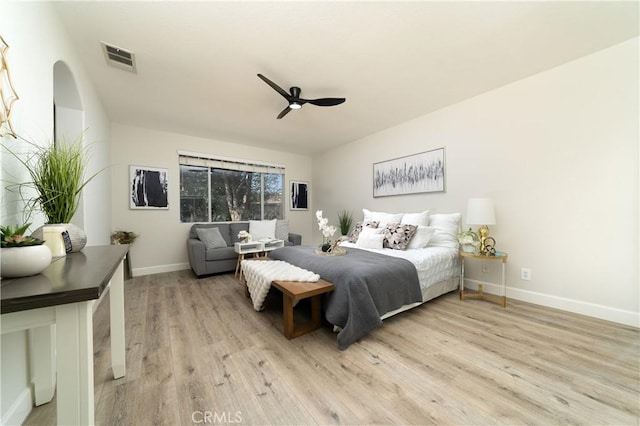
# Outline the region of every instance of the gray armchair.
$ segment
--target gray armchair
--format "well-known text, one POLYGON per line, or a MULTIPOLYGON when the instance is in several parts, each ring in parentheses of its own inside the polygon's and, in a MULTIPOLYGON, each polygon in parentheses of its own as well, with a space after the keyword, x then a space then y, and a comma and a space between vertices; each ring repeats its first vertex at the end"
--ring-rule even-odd
MULTIPOLYGON (((227 222, 225 223, 217 223, 195 224, 190 228, 189 235, 187 241, 187 248, 189 263, 196 276, 201 277, 212 274, 235 271, 238 256, 234 249, 234 243, 239 241, 237 235, 242 230, 249 231, 249 222, 227 222), (226 243, 226 247, 214 248, 207 249, 205 243, 198 238, 197 228, 211 228, 213 227, 218 228, 222 237, 226 243)), ((288 238, 285 242, 285 245, 301 245, 302 237, 300 234, 288 233, 288 238)))

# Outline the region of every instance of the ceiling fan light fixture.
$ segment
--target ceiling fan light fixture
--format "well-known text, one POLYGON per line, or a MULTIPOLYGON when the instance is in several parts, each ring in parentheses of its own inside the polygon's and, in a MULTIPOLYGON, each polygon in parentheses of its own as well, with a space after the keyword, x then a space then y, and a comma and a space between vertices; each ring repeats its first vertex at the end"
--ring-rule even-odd
POLYGON ((287 100, 288 103, 284 110, 280 112, 276 118, 281 119, 292 110, 296 110, 301 109, 304 104, 308 103, 317 106, 325 107, 338 105, 345 102, 346 98, 331 98, 309 99, 304 99, 300 97, 302 90, 296 86, 291 87, 289 93, 260 73, 256 75, 278 93, 287 100))

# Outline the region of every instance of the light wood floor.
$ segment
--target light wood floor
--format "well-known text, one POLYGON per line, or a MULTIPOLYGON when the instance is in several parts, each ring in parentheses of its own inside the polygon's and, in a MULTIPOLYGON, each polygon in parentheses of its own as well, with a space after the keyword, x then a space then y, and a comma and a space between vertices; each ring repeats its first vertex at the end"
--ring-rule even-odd
MULTIPOLYGON (((108 303, 101 303, 94 318, 96 425, 175 425, 236 423, 245 424, 623 424, 639 424, 639 329, 619 325, 511 300, 506 309, 486 301, 474 300, 460 301, 454 292, 385 321, 384 325, 344 351, 338 351, 334 333, 327 327, 288 342, 282 335, 281 299, 274 293, 263 312, 255 312, 232 274, 196 280, 189 271, 134 278, 126 282, 127 377, 113 381, 110 369, 108 303)), ((55 423, 55 402, 34 409, 25 424, 38 425, 55 423)))

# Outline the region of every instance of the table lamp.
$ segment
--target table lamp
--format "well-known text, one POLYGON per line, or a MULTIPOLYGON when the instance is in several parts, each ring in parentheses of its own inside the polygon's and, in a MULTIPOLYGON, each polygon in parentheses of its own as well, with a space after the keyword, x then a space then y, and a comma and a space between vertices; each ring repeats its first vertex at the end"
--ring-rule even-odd
POLYGON ((466 220, 468 225, 479 225, 478 232, 480 240, 480 254, 486 254, 486 248, 485 241, 489 236, 489 229, 487 225, 495 225, 495 211, 492 199, 486 198, 472 198, 468 200, 466 220))

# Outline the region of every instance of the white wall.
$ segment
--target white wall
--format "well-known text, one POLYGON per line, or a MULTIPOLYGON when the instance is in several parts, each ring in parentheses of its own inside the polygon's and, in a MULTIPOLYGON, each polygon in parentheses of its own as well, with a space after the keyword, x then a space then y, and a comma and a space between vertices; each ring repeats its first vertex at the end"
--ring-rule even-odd
POLYGON ((141 235, 131 247, 131 260, 134 275, 142 275, 189 268, 186 250, 186 241, 191 224, 180 222, 179 200, 180 192, 180 177, 177 151, 181 150, 258 161, 284 164, 286 168, 285 176, 286 194, 285 216, 289 219, 291 232, 303 234, 303 243, 312 237, 311 211, 289 211, 289 180, 311 181, 311 158, 300 155, 255 148, 221 141, 205 139, 113 123, 111 130, 113 142, 111 154, 113 163, 112 171, 112 202, 113 230, 123 230, 136 232, 141 235), (129 165, 131 165, 167 168, 169 184, 169 210, 129 210, 129 165))
MULTIPOLYGON (((81 97, 84 111, 84 126, 87 130, 85 141, 100 143, 100 148, 89 163, 89 172, 96 171, 108 165, 109 122, 104 110, 77 58, 50 4, 23 2, 3 2, 0 14, 0 32, 10 47, 7 58, 15 89, 20 98, 14 105, 13 122, 15 131, 22 136, 40 145, 51 144, 53 132, 53 68, 56 61, 63 60, 72 72, 81 97)), ((0 416, 2 424, 20 424, 28 412, 31 402, 29 373, 27 366, 27 344, 26 333, 20 332, 2 336, 0 416)), ((85 227, 90 244, 105 244, 109 242, 110 214, 110 181, 108 174, 92 184, 90 191, 101 199, 101 206, 84 205, 85 227)), ((24 207, 19 199, 7 193, 3 185, 0 222, 5 225, 22 221, 24 207)), ((1 155, 2 179, 16 182, 27 180, 26 174, 9 155, 1 155)), ((16 150, 24 151, 25 143, 8 138, 1 138, 0 142, 16 150)), ((44 223, 44 217, 37 214, 33 219, 32 230, 44 223)), ((85 197, 86 203, 91 197, 85 197)))
MULTIPOLYGON (((361 208, 390 212, 431 210, 443 212, 465 211, 467 198, 481 196, 494 198, 498 223, 491 228, 498 249, 509 253, 507 280, 508 296, 638 326, 639 322, 638 227, 639 161, 638 42, 636 38, 626 42, 370 136, 314 158, 313 208, 323 208, 329 218, 345 207, 361 217, 361 208), (425 151, 440 147, 446 147, 446 193, 372 198, 372 163, 425 151), (520 281, 520 267, 532 268, 532 281, 520 281)), ((497 277, 496 265, 489 265, 493 270, 487 275, 471 270, 475 278, 497 277)))

